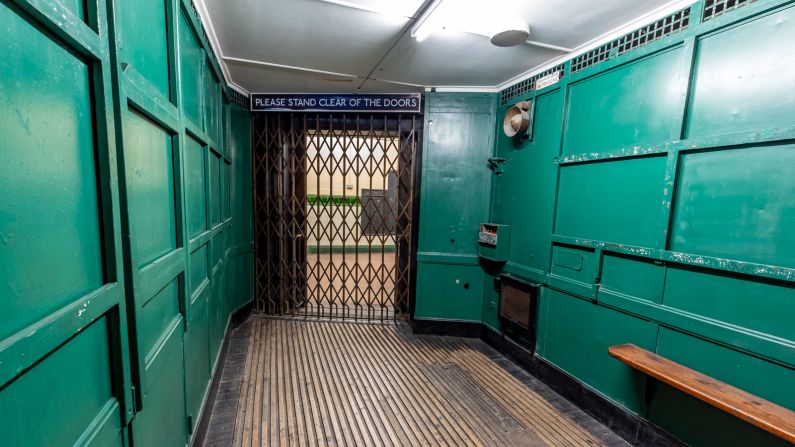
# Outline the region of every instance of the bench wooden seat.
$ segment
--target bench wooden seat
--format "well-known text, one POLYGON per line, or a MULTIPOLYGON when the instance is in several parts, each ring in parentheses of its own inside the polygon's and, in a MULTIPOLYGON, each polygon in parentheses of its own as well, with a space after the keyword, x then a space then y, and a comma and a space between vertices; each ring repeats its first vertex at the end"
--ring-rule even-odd
POLYGON ((635 369, 737 417, 795 445, 795 412, 741 390, 660 356, 631 344, 611 346, 608 350, 610 355, 635 369))

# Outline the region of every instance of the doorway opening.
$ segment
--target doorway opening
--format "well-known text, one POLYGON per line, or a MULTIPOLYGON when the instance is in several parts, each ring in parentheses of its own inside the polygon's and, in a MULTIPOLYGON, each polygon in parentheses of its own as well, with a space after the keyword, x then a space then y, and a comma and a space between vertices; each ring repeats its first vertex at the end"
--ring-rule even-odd
POLYGON ((417 167, 416 159, 421 136, 421 116, 393 114, 364 115, 297 113, 261 113, 254 115, 254 182, 256 310, 267 315, 362 320, 386 320, 407 319, 412 295, 417 167))

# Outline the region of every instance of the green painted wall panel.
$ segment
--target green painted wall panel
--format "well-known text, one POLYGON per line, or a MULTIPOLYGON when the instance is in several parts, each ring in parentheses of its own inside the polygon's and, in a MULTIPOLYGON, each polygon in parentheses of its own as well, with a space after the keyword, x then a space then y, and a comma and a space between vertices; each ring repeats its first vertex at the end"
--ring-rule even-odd
POLYGON ((493 96, 480 94, 459 95, 449 94, 426 95, 433 108, 426 115, 427 121, 423 155, 422 193, 420 216, 421 221, 419 251, 465 254, 475 254, 477 250, 476 235, 480 224, 488 218, 488 198, 491 175, 487 168, 487 160, 491 155, 493 143, 493 96), (445 104, 446 99, 453 104, 445 104), (484 98, 490 101, 484 104, 484 98))
POLYGON ((197 423, 203 399, 209 383, 211 370, 210 350, 209 345, 209 323, 207 293, 203 293, 191 302, 189 318, 190 324, 188 331, 184 334, 185 352, 185 377, 186 399, 188 413, 197 423))
MULTIPOLYGON (((0 391, 0 432, 2 436, 2 445, 6 447, 18 447, 72 445, 80 439, 107 405, 111 405, 112 417, 119 421, 118 405, 114 405, 116 400, 113 394, 108 326, 106 318, 101 318, 47 357, 40 363, 0 391)), ((121 434, 116 432, 111 445, 121 446, 121 434)))
POLYGON ((170 70, 166 6, 166 2, 162 0, 118 0, 116 18, 121 23, 118 31, 120 42, 120 58, 122 62, 129 64, 158 90, 165 98, 170 98, 170 70))
POLYGON ((680 133, 682 102, 680 72, 682 65, 683 52, 681 48, 675 48, 616 68, 569 86, 568 109, 563 149, 563 154, 576 154, 609 151, 624 147, 641 146, 676 138, 680 133))
POLYGON ((428 295, 416 299, 415 317, 422 319, 447 319, 469 321, 481 321, 484 285, 484 274, 479 266, 453 265, 426 263, 420 263, 418 267, 417 280, 417 290, 428 295))
POLYGON ((124 151, 128 208, 131 218, 131 233, 139 268, 176 248, 176 223, 174 166, 172 138, 167 132, 152 121, 131 110, 125 117, 124 134, 124 151))
POLYGON ((221 188, 221 168, 223 161, 219 155, 212 152, 210 154, 209 179, 209 184, 210 190, 209 194, 211 206, 210 211, 210 216, 212 225, 216 225, 221 222, 221 197, 222 193, 221 188))
POLYGON ((200 285, 206 280, 208 280, 208 250, 207 245, 202 245, 191 254, 190 265, 190 279, 189 281, 191 293, 195 292, 200 285))
MULTIPOLYGON (((795 370, 780 367, 760 359, 666 328, 661 328, 658 343, 658 353, 677 362, 732 385, 789 408, 795 408, 795 387, 785 385, 795 383, 795 370)), ((738 423, 735 418, 727 418, 725 414, 705 410, 693 397, 677 395, 665 396, 669 394, 676 394, 672 390, 661 387, 657 390, 661 396, 659 402, 655 397, 649 409, 649 419, 679 435, 685 441, 694 445, 761 446, 787 445, 782 441, 774 438, 747 424, 738 423), (701 417, 695 425, 693 417, 681 418, 680 414, 689 414, 691 408, 701 417)))
POLYGON ((666 268, 662 264, 640 258, 633 258, 616 255, 605 255, 602 259, 602 268, 600 284, 600 290, 604 289, 630 296, 637 299, 646 300, 658 304, 662 302, 662 295, 666 278, 666 268))
POLYGON ((158 343, 169 328, 174 319, 180 315, 179 296, 180 292, 178 282, 174 280, 144 304, 136 316, 138 327, 138 344, 146 358, 151 358, 158 354, 156 350, 160 348, 158 343))
POLYGON ((666 157, 647 157, 614 161, 561 166, 558 194, 555 233, 561 235, 645 247, 657 247, 664 236, 660 222, 663 181, 666 164, 666 157))
POLYGON ((179 34, 180 68, 181 72, 180 85, 182 97, 182 110, 186 117, 196 126, 201 128, 202 124, 202 67, 204 63, 204 57, 197 38, 184 14, 179 13, 179 34))
POLYGON ((792 43, 795 39, 795 9, 788 8, 709 35, 699 40, 696 54, 695 73, 688 127, 688 137, 709 136, 784 127, 792 127, 795 117, 791 104, 795 103, 795 63, 787 56, 792 50, 792 43))
POLYGON ((201 146, 195 139, 187 137, 185 147, 185 156, 186 160, 185 167, 186 176, 185 183, 186 191, 185 189, 187 208, 187 220, 188 234, 191 238, 196 236, 207 230, 207 226, 206 193, 207 183, 206 179, 207 175, 206 165, 207 161, 207 149, 201 146))
MULTIPOLYGON (((554 190, 557 174, 554 158, 558 155, 560 148, 562 113, 563 103, 561 99, 563 94, 559 89, 536 98, 533 140, 518 146, 498 128, 497 156, 507 159, 504 173, 494 177, 493 208, 493 220, 497 223, 511 223, 511 241, 509 261, 521 266, 542 271, 548 268, 550 253, 550 239, 552 231, 552 213, 554 202, 554 190), (528 210, 532 210, 534 218, 526 219, 528 210), (535 175, 525 175, 532 170, 535 175)), ((501 109, 502 115, 505 109, 501 109)))
POLYGON ((557 291, 552 290, 549 297, 549 305, 545 335, 545 358, 568 373, 580 379, 588 385, 634 412, 642 411, 643 405, 643 392, 646 377, 611 357, 606 353, 609 346, 625 343, 632 343, 645 349, 654 351, 657 331, 657 325, 651 322, 636 318, 557 291))
POLYGON ((104 283, 102 266, 98 195, 94 157, 93 125, 90 92, 89 68, 60 45, 41 33, 3 4, 0 8, 0 26, 7 38, 0 39, 0 99, 4 113, 0 113, 0 134, 3 140, 0 159, 0 292, 0 340, 44 317, 77 298, 98 288, 104 283), (46 278, 40 268, 46 265, 46 278))
POLYGON ((792 320, 795 315, 795 292, 792 285, 755 279, 751 277, 735 277, 728 275, 717 275, 712 272, 678 268, 669 268, 666 277, 663 305, 675 308, 712 319, 785 339, 795 344, 795 325, 792 320))
POLYGON ((795 163, 795 145, 776 145, 697 153, 683 155, 680 164, 680 180, 675 201, 676 208, 670 246, 672 250, 771 265, 795 267, 795 234, 792 230, 795 226, 795 177, 791 168, 795 163))
MULTIPOLYGON (((251 293, 232 293, 227 276, 252 279, 251 263, 229 263, 224 248, 229 247, 231 223, 207 244, 219 248, 218 269, 205 292, 188 301, 194 269, 207 276, 207 260, 192 262, 187 250, 177 250, 206 228, 201 218, 213 207, 228 216, 242 215, 228 196, 232 184, 251 189, 250 172, 227 166, 213 203, 205 203, 208 162, 193 156, 205 152, 204 120, 213 123, 210 138, 216 150, 229 154, 228 128, 236 124, 250 135, 237 141, 241 153, 251 154, 249 112, 235 108, 228 121, 221 112, 222 92, 212 55, 191 34, 182 34, 195 20, 190 2, 131 1, 101 2, 94 7, 82 1, 67 0, 62 2, 7 2, 0 4, 0 26, 7 37, 0 42, 0 103, 9 108, 0 118, 0 130, 5 142, 0 155, 0 186, 8 199, 0 203, 0 268, 0 362, 3 382, 0 386, 0 445, 117 445, 152 446, 185 445, 189 439, 188 415, 196 422, 211 376, 210 333, 218 350, 230 311, 251 299, 251 293), (71 11, 91 25, 97 34, 71 17, 71 11), (211 318, 207 303, 214 288, 214 313, 211 318), (212 102, 216 107, 205 111, 204 104, 212 102), (91 299, 73 302, 90 292, 91 299)), ((241 237, 251 241, 250 224, 241 225, 241 237)))
POLYGON ((137 414, 133 424, 133 436, 136 446, 181 446, 187 443, 187 420, 184 381, 183 346, 181 329, 177 327, 175 331, 165 335, 165 340, 157 356, 147 368, 147 385, 143 402, 143 410, 137 414))

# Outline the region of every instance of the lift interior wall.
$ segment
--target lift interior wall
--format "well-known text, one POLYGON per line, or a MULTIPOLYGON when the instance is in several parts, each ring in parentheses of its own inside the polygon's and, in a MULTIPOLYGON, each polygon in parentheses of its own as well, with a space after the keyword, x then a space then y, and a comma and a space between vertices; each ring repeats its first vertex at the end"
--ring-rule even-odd
MULTIPOLYGON (((786 445, 782 441, 668 386, 653 382, 608 356, 608 346, 630 342, 788 408, 795 408, 795 325, 795 259, 792 254, 795 186, 793 180, 795 77, 789 52, 795 35, 795 9, 791 1, 755 1, 702 22, 703 1, 693 3, 688 29, 572 73, 570 61, 564 64, 565 76, 558 84, 520 95, 497 107, 496 119, 471 120, 472 115, 453 107, 426 115, 434 122, 425 135, 416 314, 419 320, 450 320, 480 323, 500 331, 493 279, 502 272, 542 284, 536 355, 614 404, 693 445, 786 445), (504 266, 478 260, 475 240, 479 223, 489 221, 512 226, 510 258, 504 266), (512 103, 528 99, 536 101, 533 139, 519 146, 502 134, 502 115, 512 103), (468 158, 456 164, 480 167, 480 171, 448 169, 442 155, 450 150, 433 128, 441 122, 462 138, 459 145, 468 158), (483 173, 488 156, 505 158, 504 172, 484 187, 483 173), (485 148, 488 136, 476 141, 466 137, 489 126, 497 144, 485 148), (490 195, 490 206, 480 206, 480 194, 490 195), (474 210, 455 214, 449 210, 474 210)), ((473 94, 429 93, 428 103, 471 101, 473 94)))
POLYGON ((250 113, 235 105, 189 0, 69 0, 4 0, 0 2, 0 54, 0 101, 5 112, 1 115, 0 188, 3 192, 0 220, 0 422, 3 445, 186 445, 199 418, 230 314, 252 299, 250 113))

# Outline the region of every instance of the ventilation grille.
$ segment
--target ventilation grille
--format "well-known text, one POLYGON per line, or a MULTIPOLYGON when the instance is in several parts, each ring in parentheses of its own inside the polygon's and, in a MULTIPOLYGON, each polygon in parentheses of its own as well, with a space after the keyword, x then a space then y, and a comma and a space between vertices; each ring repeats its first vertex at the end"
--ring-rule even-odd
POLYGON ((706 21, 719 16, 726 12, 728 12, 749 4, 757 0, 706 0, 705 3, 703 17, 702 21, 706 21))
POLYGON ((641 28, 574 58, 571 67, 571 72, 574 73, 614 57, 618 56, 687 28, 690 22, 690 6, 641 28))
POLYGON ((564 74, 564 65, 560 63, 560 65, 553 67, 508 87, 501 91, 501 104, 505 105, 512 99, 522 95, 535 89, 535 85, 537 80, 543 77, 556 72, 561 72, 561 79, 564 74))
POLYGON ((227 95, 230 102, 231 103, 246 110, 250 110, 250 104, 249 97, 243 94, 232 88, 227 88, 227 95))

